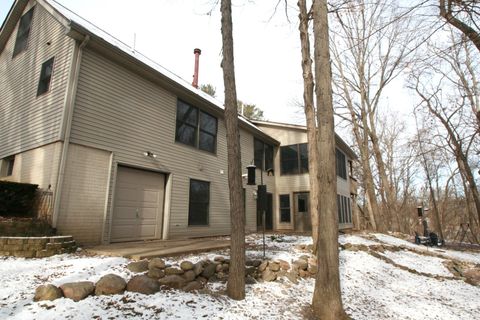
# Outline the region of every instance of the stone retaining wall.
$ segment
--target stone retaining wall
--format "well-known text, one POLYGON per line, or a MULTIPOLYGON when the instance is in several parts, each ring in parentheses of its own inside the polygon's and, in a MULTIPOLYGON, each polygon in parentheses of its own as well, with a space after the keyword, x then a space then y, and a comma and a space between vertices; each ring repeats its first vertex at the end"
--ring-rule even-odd
POLYGON ((53 236, 49 237, 0 237, 0 256, 10 256, 30 258, 38 257, 37 258, 47 257, 63 253, 74 252, 77 246, 72 236, 53 236))

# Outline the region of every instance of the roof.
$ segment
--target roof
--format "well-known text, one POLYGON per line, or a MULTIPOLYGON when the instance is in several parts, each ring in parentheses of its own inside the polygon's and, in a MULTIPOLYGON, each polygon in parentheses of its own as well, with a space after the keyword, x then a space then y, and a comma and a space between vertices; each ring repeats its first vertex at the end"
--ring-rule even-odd
MULTIPOLYGON (((293 130, 306 131, 307 129, 305 125, 301 125, 284 123, 267 121, 252 120, 251 122, 259 126, 263 126, 276 127, 282 129, 288 129, 293 130)), ((341 149, 352 159, 358 159, 358 157, 348 144, 335 132, 335 138, 337 146, 341 149)))

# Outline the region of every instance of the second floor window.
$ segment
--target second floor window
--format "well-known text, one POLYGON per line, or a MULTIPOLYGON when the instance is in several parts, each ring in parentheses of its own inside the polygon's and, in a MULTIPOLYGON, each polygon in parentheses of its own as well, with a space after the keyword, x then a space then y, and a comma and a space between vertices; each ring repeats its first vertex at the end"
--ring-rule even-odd
POLYGON ((192 146, 201 150, 207 151, 212 153, 216 152, 217 120, 217 118, 185 102, 178 100, 177 103, 177 111, 176 132, 175 141, 183 143, 192 146))
POLYGON ((52 56, 52 58, 43 63, 42 65, 39 82, 38 85, 37 96, 41 95, 49 91, 51 83, 52 74, 53 72, 54 59, 52 56))
POLYGON ((262 170, 273 169, 274 147, 260 140, 255 138, 254 141, 254 163, 257 168, 262 170))
POLYGON ((25 50, 27 47, 29 35, 30 31, 34 8, 32 8, 22 16, 20 20, 17 33, 16 40, 13 52, 13 57, 25 50))
POLYGON ((336 175, 344 179, 347 179, 346 158, 344 154, 338 149, 336 149, 336 175))
POLYGON ((308 147, 306 142, 301 144, 297 144, 285 146, 282 146, 280 150, 281 174, 297 174, 308 173, 308 147))

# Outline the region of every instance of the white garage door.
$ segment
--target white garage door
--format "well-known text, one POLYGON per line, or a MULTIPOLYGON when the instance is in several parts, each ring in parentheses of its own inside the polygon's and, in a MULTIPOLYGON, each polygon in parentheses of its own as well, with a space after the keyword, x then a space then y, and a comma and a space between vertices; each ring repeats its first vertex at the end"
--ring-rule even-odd
POLYGON ((117 173, 111 233, 111 242, 141 240, 160 238, 162 223, 165 176, 163 174, 124 167, 119 167, 117 173))

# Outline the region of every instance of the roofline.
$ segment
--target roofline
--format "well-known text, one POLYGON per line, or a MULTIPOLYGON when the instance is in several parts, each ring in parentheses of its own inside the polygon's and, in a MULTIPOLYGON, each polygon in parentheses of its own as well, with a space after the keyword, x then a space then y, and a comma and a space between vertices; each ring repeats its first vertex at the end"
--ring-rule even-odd
MULTIPOLYGON (((251 120, 251 122, 257 125, 261 125, 273 127, 277 127, 296 130, 303 131, 307 131, 307 129, 305 125, 301 125, 285 123, 268 121, 262 120, 251 120)), ((335 137, 336 143, 342 150, 346 152, 349 157, 355 160, 359 158, 356 154, 346 142, 336 133, 335 132, 335 137)))

